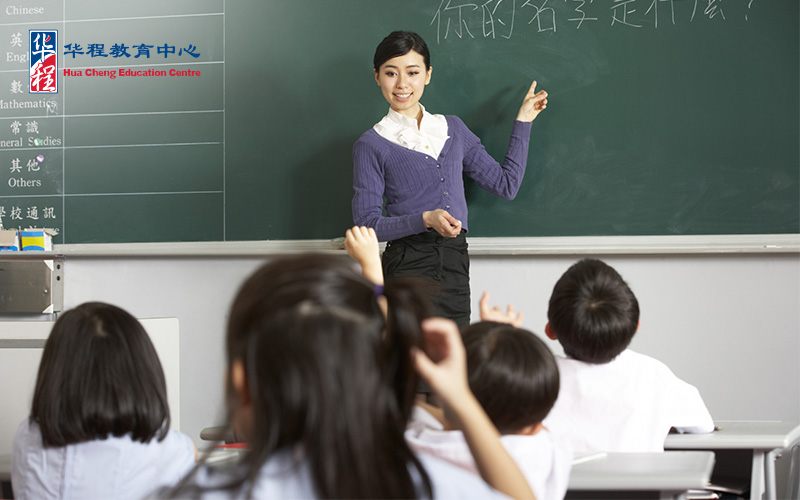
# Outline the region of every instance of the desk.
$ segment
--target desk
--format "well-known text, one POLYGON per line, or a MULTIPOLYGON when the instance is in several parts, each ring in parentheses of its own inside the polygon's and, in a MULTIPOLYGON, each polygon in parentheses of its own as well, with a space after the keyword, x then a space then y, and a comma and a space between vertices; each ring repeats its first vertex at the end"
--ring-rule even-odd
POLYGON ((800 426, 797 422, 774 421, 715 421, 720 430, 707 434, 670 434, 665 441, 665 449, 728 451, 743 450, 751 457, 750 472, 750 500, 760 500, 763 492, 765 500, 775 500, 777 496, 775 473, 775 460, 777 452, 788 447, 800 440, 800 426))
POLYGON ((638 498, 681 499, 689 489, 702 489, 708 486, 715 460, 713 452, 705 451, 676 451, 659 453, 611 453, 573 466, 566 498, 570 499, 601 498, 638 498))

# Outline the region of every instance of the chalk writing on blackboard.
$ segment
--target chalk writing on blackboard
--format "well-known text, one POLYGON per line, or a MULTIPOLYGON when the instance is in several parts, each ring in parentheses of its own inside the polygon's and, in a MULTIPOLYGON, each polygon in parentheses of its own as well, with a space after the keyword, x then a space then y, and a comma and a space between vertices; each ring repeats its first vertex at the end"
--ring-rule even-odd
MULTIPOLYGON (((739 4, 726 4, 724 0, 694 0, 687 2, 678 2, 670 0, 488 0, 482 3, 474 3, 469 0, 436 0, 439 4, 429 24, 436 26, 437 43, 450 39, 502 38, 511 39, 515 32, 525 31, 539 33, 556 32, 560 29, 580 29, 590 22, 619 29, 651 27, 656 30, 661 26, 689 22, 710 21, 721 22, 727 20, 726 11, 743 7, 739 4)), ((754 0, 749 0, 745 8, 744 20, 748 21, 754 0)))

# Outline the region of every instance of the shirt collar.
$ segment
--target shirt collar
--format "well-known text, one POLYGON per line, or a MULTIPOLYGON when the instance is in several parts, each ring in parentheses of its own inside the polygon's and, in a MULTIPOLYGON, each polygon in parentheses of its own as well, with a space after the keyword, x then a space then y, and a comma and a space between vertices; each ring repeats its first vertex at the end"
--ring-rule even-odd
MULTIPOLYGON (((417 128, 417 120, 402 114, 395 110, 390 107, 387 115, 386 115, 393 124, 402 126, 403 127, 410 127, 417 128)), ((422 121, 425 122, 425 115, 428 114, 421 102, 419 105, 422 111, 423 115, 422 121)))
POLYGON ((402 129, 412 129, 419 132, 446 140, 448 137, 447 123, 443 116, 430 114, 421 103, 419 104, 423 114, 419 127, 418 127, 416 119, 408 117, 390 108, 385 118, 396 132, 394 133, 399 133, 398 127, 402 129))

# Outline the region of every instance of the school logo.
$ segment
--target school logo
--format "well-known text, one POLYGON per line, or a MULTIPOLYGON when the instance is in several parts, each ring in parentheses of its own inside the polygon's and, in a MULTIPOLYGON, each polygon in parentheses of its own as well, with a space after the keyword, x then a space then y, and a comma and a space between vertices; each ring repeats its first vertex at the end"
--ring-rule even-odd
POLYGON ((29 30, 30 36, 30 50, 29 54, 30 68, 30 85, 29 89, 30 93, 57 93, 58 89, 58 57, 57 53, 58 41, 57 30, 29 30))

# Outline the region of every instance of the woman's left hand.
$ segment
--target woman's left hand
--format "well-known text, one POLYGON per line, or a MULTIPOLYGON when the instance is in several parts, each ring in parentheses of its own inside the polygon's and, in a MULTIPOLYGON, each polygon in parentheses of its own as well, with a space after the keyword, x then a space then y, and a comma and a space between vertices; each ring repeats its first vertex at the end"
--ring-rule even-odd
POLYGON ((548 95, 546 91, 542 90, 536 93, 536 88, 537 82, 534 80, 523 100, 523 102, 517 116, 517 120, 525 122, 532 122, 538 115, 542 111, 546 108, 548 95))

